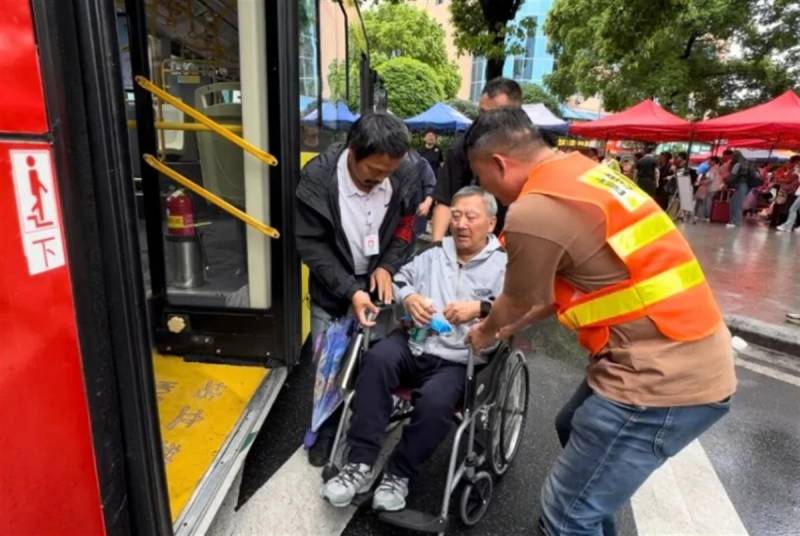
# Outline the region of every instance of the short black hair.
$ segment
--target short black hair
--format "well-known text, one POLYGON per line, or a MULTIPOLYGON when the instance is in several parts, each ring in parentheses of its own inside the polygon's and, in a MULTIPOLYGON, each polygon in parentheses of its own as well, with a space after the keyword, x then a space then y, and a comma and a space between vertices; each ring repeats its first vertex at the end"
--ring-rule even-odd
POLYGON ((530 143, 540 144, 544 143, 540 133, 527 114, 520 108, 501 108, 481 113, 466 133, 464 147, 468 155, 474 150, 487 148, 493 152, 500 151, 510 152, 517 147, 530 143))
POLYGON ((520 85, 514 80, 502 77, 497 77, 487 82, 482 91, 482 93, 490 97, 494 97, 500 94, 505 94, 510 100, 520 104, 522 101, 522 90, 520 85))
POLYGON ((678 153, 678 157, 683 160, 688 160, 688 154, 686 151, 682 151, 678 153))
POLYGON ((794 155, 790 157, 789 162, 791 163, 795 163, 799 161, 800 161, 800 155, 794 155))
POLYGON ((718 156, 712 156, 709 160, 710 163, 715 164, 721 164, 721 158, 718 156))
POLYGON ((374 154, 386 154, 394 158, 402 158, 407 152, 410 145, 410 136, 406 125, 399 119, 387 113, 368 113, 360 117, 352 126, 349 132, 347 143, 357 162, 374 154))
POLYGON ((437 132, 432 128, 428 128, 424 130, 423 136, 425 136, 429 133, 433 133, 433 134, 437 135, 437 132))
POLYGON ((731 149, 726 149, 723 151, 723 155, 733 155, 734 153, 735 152, 731 149))

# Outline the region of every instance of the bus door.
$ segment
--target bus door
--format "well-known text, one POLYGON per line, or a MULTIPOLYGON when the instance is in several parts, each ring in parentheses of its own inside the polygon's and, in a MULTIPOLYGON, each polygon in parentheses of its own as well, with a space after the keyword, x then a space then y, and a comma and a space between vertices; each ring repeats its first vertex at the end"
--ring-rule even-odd
POLYGON ((329 112, 349 103, 357 114, 361 107, 359 66, 369 64, 363 51, 366 44, 357 3, 307 0, 200 2, 152 2, 129 0, 117 21, 132 168, 137 191, 138 227, 154 345, 153 366, 164 464, 173 523, 178 534, 203 533, 238 469, 291 366, 297 363, 310 320, 302 291, 306 288, 294 242, 295 189, 302 164, 335 141, 342 141, 356 116, 329 112), (361 28, 361 39, 349 38, 350 28, 361 28))
POLYGON ((296 10, 295 2, 261 3, 241 0, 237 2, 145 2, 135 17, 121 16, 122 50, 130 53, 129 75, 123 77, 127 93, 133 170, 140 181, 140 231, 155 346, 159 352, 193 359, 280 366, 296 363, 300 339, 300 299, 299 268, 292 237, 299 120, 297 107, 281 106, 281 102, 298 100, 296 76, 296 40, 277 41, 272 23, 283 9, 296 10), (231 213, 246 214, 252 226, 231 213), (203 188, 193 192, 191 184, 203 188))

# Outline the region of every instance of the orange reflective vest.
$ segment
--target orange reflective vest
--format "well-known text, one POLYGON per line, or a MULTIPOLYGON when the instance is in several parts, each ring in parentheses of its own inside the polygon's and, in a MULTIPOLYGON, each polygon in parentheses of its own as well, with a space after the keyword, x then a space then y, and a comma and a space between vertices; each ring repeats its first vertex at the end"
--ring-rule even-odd
POLYGON ((700 266, 689 245, 666 213, 630 179, 577 153, 553 156, 538 165, 531 172, 519 195, 540 194, 591 204, 602 210, 606 221, 606 241, 629 270, 629 279, 608 287, 584 294, 561 278, 557 279, 555 293, 559 321, 569 328, 577 331, 580 343, 596 355, 608 344, 610 326, 646 317, 652 320, 662 334, 675 341, 693 341, 709 336, 717 329, 723 318, 700 266))

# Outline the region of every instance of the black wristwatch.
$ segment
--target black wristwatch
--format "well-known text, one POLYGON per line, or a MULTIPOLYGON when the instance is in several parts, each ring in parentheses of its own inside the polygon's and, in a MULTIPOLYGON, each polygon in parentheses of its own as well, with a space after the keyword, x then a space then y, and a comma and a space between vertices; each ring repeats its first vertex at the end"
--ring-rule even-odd
POLYGON ((480 303, 480 309, 479 318, 486 318, 490 313, 492 305, 493 304, 489 301, 482 300, 480 303))

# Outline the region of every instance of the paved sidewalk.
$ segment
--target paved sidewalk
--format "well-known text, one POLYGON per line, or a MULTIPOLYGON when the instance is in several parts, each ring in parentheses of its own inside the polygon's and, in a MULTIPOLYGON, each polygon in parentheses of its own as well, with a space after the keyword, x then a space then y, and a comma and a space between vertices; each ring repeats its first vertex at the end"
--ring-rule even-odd
POLYGON ((780 234, 764 226, 749 224, 737 229, 729 229, 719 224, 680 224, 681 230, 690 242, 722 307, 730 327, 752 341, 800 356, 800 327, 785 323, 784 316, 787 311, 800 311, 800 233, 780 234))

